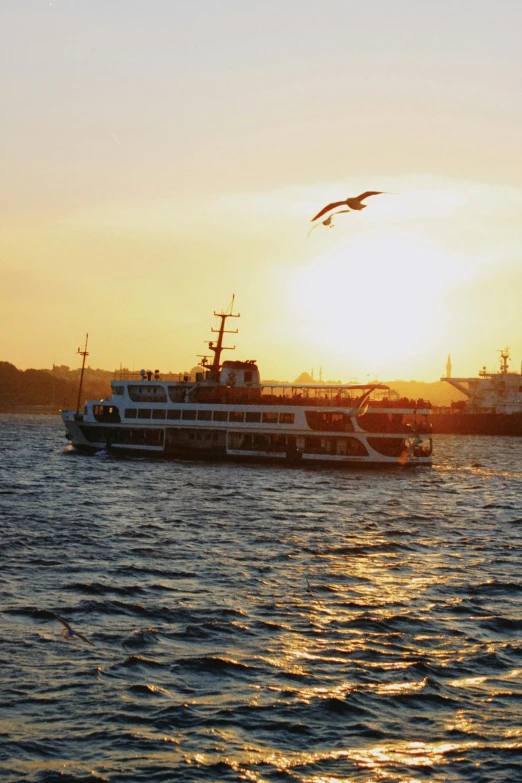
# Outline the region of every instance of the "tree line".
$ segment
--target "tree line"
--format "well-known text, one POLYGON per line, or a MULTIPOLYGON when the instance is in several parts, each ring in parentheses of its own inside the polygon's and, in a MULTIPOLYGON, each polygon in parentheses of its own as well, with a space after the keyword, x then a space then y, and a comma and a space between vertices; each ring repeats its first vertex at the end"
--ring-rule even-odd
MULTIPOLYGON (((77 403, 80 375, 80 369, 71 370, 63 365, 49 370, 44 369, 38 370, 34 369, 20 370, 8 362, 0 361, 0 412, 15 412, 30 409, 40 410, 45 409, 51 412, 57 412, 61 409, 75 407, 77 403)), ((101 399, 111 394, 110 383, 111 373, 86 368, 83 381, 81 407, 86 399, 101 399)))

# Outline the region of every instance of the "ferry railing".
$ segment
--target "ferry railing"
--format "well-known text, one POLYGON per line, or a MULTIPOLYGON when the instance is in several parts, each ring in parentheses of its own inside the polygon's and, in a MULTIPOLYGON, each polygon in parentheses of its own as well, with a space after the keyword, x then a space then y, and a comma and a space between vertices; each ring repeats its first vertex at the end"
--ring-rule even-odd
MULTIPOLYGON (((327 390, 299 390, 299 387, 294 387, 291 394, 285 394, 283 390, 277 390, 273 387, 267 386, 261 388, 261 396, 251 396, 248 388, 242 389, 235 387, 228 389, 221 387, 214 390, 209 388, 208 395, 199 402, 249 405, 262 404, 337 407, 352 407, 357 404, 358 397, 327 390)), ((125 381, 134 381, 147 383, 157 381, 183 383, 187 391, 194 391, 197 387, 190 375, 182 373, 167 373, 151 374, 151 378, 143 378, 140 372, 123 369, 114 372, 114 380, 125 381)), ((394 399, 385 397, 378 399, 369 399, 369 408, 408 409, 431 409, 431 403, 421 398, 417 400, 405 397, 394 399)), ((145 401, 145 397, 140 397, 140 401, 145 401)))

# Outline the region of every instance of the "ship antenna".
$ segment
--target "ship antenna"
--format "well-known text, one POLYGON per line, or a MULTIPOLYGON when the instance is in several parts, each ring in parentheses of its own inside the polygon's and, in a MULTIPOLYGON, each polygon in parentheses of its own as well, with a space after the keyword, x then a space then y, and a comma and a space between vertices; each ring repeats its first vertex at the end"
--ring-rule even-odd
POLYGON ((79 346, 77 353, 83 356, 83 358, 80 379, 76 411, 76 415, 78 415, 80 406, 81 395, 84 375, 85 363, 86 356, 90 355, 87 353, 88 336, 87 332, 85 343, 83 350, 79 346))
POLYGON ((211 331, 218 334, 217 345, 212 341, 208 342, 209 349, 214 353, 214 358, 211 367, 211 376, 213 380, 219 380, 220 362, 221 352, 224 350, 234 350, 236 346, 228 347, 223 345, 223 338, 225 333, 237 333, 238 330, 225 330, 226 319, 230 317, 238 318, 241 314, 233 314, 233 310, 235 295, 233 295, 231 304, 227 311, 222 311, 219 313, 214 311, 214 315, 222 320, 218 329, 212 329, 211 331))
POLYGON ((501 373, 506 374, 508 371, 508 363, 510 359, 509 353, 509 349, 507 346, 504 350, 499 351, 501 360, 501 373))

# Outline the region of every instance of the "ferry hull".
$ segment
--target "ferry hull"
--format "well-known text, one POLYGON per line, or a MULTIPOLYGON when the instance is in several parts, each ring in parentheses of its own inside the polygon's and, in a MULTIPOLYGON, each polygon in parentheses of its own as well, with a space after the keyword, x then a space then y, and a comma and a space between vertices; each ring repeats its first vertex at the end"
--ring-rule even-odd
MULTIPOLYGON (((142 432, 153 433, 157 443, 132 444, 120 442, 122 432, 129 432, 132 428, 88 425, 68 412, 63 412, 62 417, 66 427, 66 437, 77 450, 89 454, 94 454, 104 451, 115 456, 226 462, 263 463, 298 466, 321 465, 329 467, 410 467, 416 465, 431 466, 431 456, 417 456, 411 452, 402 454, 398 457, 387 456, 370 450, 368 456, 348 456, 344 454, 330 453, 318 454, 297 448, 295 435, 288 435, 285 443, 276 449, 254 450, 230 448, 227 444, 227 431, 217 433, 218 437, 212 446, 199 445, 190 445, 171 437, 173 432, 183 436, 183 430, 164 429, 144 430, 142 432)), ((368 449, 366 438, 361 439, 368 449)), ((339 433, 338 439, 343 441, 343 436, 339 433)))

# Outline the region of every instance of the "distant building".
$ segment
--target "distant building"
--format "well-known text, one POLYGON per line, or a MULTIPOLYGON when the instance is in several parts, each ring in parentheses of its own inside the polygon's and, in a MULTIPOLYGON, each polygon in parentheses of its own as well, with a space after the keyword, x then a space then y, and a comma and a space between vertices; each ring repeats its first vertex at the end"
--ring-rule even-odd
POLYGON ((450 355, 449 353, 446 365, 446 377, 449 378, 451 377, 452 367, 450 355))
POLYGON ((301 373, 298 378, 296 378, 295 382, 299 384, 309 384, 314 382, 313 375, 313 371, 312 369, 312 374, 310 374, 306 372, 301 373))

